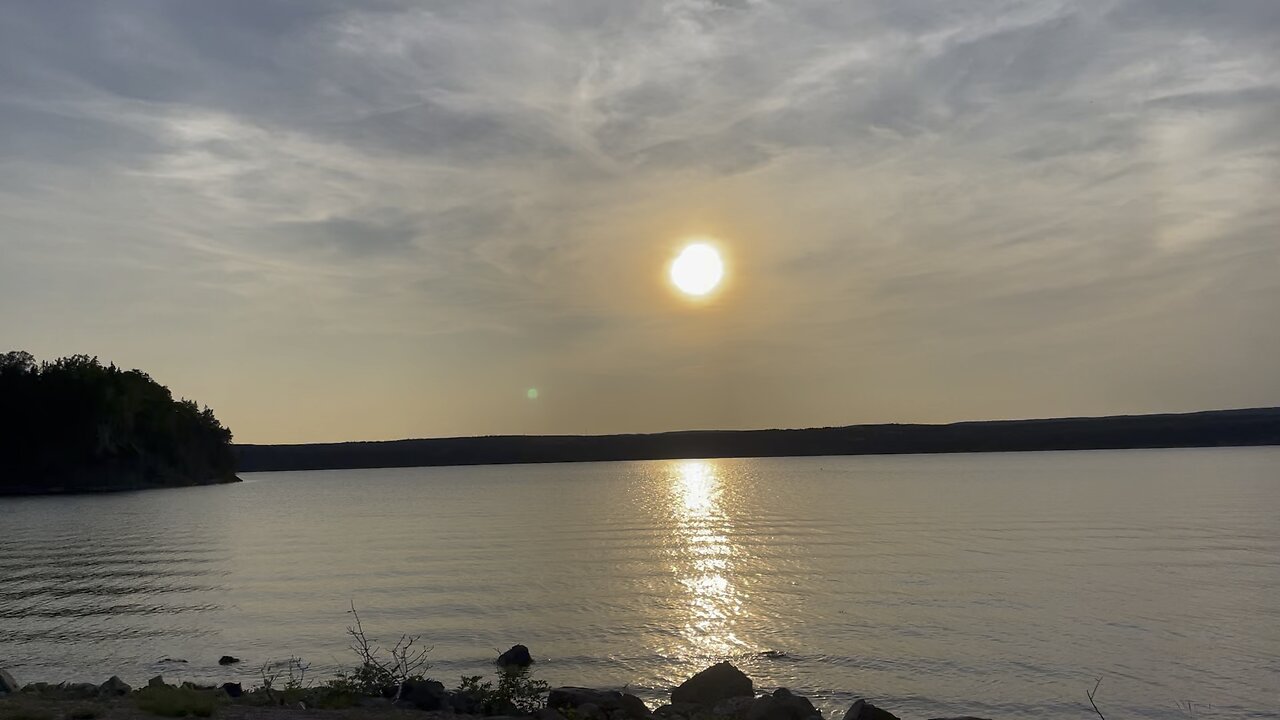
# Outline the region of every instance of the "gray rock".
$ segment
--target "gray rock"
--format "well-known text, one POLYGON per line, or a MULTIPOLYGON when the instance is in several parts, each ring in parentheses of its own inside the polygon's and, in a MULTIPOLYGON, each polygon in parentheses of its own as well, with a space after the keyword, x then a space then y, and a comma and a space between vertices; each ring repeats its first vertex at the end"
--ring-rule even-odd
POLYGON ((211 685, 203 685, 188 681, 183 681, 179 687, 187 689, 202 691, 211 691, 221 689, 217 686, 211 685))
POLYGON ((715 717, 733 720, 745 720, 748 711, 757 700, 755 697, 741 696, 724 699, 718 702, 714 706, 711 714, 715 717))
POLYGON ((593 704, 599 707, 619 707, 621 692, 569 686, 550 689, 547 702, 548 707, 559 709, 570 708, 576 708, 584 704, 593 704))
POLYGON ((587 702, 579 705, 574 709, 579 720, 606 720, 606 715, 603 709, 598 705, 594 703, 587 702))
POLYGON ((125 683, 117 676, 113 676, 98 686, 98 693, 104 696, 121 696, 129 694, 132 690, 131 686, 125 683))
POLYGON ((240 698, 243 694, 243 689, 241 683, 232 683, 228 682, 223 684, 221 688, 230 698, 240 698))
POLYGON ((567 686, 552 689, 548 694, 547 707, 554 709, 580 709, 584 705, 593 705, 603 713, 610 716, 619 713, 624 717, 642 720, 651 716, 651 712, 641 699, 633 695, 616 691, 567 686))
POLYGON ((787 688, 779 688, 771 695, 763 696, 753 701, 746 714, 746 720, 807 720, 815 716, 820 718, 821 714, 808 699, 790 692, 787 688))
POLYGON ((528 648, 521 644, 513 645, 509 650, 500 654, 497 659, 496 664, 503 667, 511 667, 526 668, 533 664, 534 661, 528 648))
POLYGON ((428 711, 442 710, 449 706, 448 695, 443 684, 437 681, 429 680, 406 680, 400 687, 399 698, 400 702, 408 703, 421 710, 428 711))
POLYGON ((645 703, 637 696, 627 693, 620 693, 620 708, 627 717, 637 720, 643 720, 652 716, 652 713, 645 703))
POLYGON ((148 681, 148 687, 163 687, 167 685, 161 675, 157 675, 148 681))
POLYGON ((0 692, 5 693, 15 693, 20 691, 21 687, 14 678, 7 670, 0 668, 0 692))
POLYGON ((224 666, 234 664, 241 662, 242 661, 238 658, 228 655, 224 655, 219 659, 218 664, 224 666))
POLYGON ((721 662, 694 675, 671 692, 672 704, 689 703, 712 707, 721 700, 739 696, 754 696, 754 690, 752 680, 729 662, 721 662))
POLYGON ((88 699, 97 697, 99 693, 99 686, 91 683, 67 683, 60 686, 59 694, 64 698, 75 699, 88 699))
POLYGON ((899 720, 899 718, 886 710, 881 709, 868 702, 863 699, 858 699, 851 707, 844 716, 843 720, 899 720))
POLYGON ((45 694, 50 692, 56 689, 56 687, 44 682, 38 682, 34 683, 30 683, 22 688, 22 692, 26 693, 45 694))

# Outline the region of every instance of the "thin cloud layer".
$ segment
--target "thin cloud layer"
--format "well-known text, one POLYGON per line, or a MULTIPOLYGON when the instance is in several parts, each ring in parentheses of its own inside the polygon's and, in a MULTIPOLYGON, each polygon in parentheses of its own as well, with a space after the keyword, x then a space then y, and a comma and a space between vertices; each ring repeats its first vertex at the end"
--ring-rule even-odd
POLYGON ((180 393, 208 402, 244 441, 273 442, 512 432, 619 432, 701 427, 758 427, 1163 411, 1280 404, 1280 139, 1280 6, 1270 0, 1049 2, 776 2, 548 3, 246 2, 16 3, 0 26, 0 339, 45 357, 83 351, 147 370, 180 393), (695 307, 674 297, 662 278, 665 264, 687 235, 715 235, 727 250, 730 283, 714 303, 695 307))

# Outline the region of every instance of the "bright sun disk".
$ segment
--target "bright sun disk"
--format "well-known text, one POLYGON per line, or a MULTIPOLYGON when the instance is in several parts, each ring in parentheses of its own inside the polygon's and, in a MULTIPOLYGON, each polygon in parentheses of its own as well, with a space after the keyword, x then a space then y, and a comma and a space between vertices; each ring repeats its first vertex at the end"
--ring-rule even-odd
POLYGON ((692 296, 703 296, 715 289, 723 278, 724 266, 719 254, 714 247, 706 243, 694 243, 685 247, 672 263, 670 273, 671 282, 683 292, 692 296))

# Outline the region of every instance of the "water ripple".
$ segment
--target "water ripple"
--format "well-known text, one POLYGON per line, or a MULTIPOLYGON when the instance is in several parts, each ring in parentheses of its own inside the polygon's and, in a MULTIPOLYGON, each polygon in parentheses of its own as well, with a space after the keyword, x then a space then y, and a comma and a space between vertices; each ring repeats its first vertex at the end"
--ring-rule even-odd
POLYGON ((252 667, 270 658, 302 654, 323 674, 349 663, 344 632, 353 600, 376 639, 420 632, 433 647, 433 673, 448 683, 459 675, 491 672, 492 651, 522 641, 535 650, 538 674, 551 682, 630 688, 655 703, 687 675, 719 659, 732 659, 765 689, 785 685, 807 694, 836 717, 863 695, 905 717, 972 716, 1003 718, 1088 717, 1084 692, 1099 675, 1109 716, 1176 718, 1175 701, 1193 700, 1206 718, 1276 717, 1280 638, 1280 450, 1262 449, 656 462, 294 473, 250 476, 245 484, 102 497, 0 500, 0 648, 23 677, 98 681, 115 672, 135 683, 162 671, 179 679, 253 681, 252 667), (225 652, 246 658, 246 668, 220 668, 215 658, 225 652), (189 664, 159 667, 161 657, 189 657, 189 664))

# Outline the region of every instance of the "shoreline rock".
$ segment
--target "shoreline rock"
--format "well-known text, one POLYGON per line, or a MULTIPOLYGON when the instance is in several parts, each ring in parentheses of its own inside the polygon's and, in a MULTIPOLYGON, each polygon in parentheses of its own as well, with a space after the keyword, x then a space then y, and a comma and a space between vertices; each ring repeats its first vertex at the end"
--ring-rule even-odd
POLYGON ((529 650, 524 644, 517 644, 499 655, 496 661, 497 665, 503 668, 529 668, 534 662, 529 650))
MULTIPOLYGON (((144 698, 187 698, 205 703, 230 705, 247 710, 314 709, 355 707, 399 713, 409 709, 455 717, 524 718, 531 720, 825 720, 821 711, 806 697, 784 687, 757 695, 751 678, 729 662, 722 662, 696 673, 671 691, 670 702, 652 711, 640 697, 623 691, 561 685, 546 691, 545 702, 520 704, 525 712, 516 711, 513 697, 496 704, 490 690, 450 691, 439 680, 411 679, 391 688, 390 696, 371 697, 342 687, 272 688, 266 685, 246 692, 239 682, 207 687, 187 681, 176 687, 157 675, 136 691, 116 675, 97 686, 91 683, 33 683, 20 687, 12 675, 0 668, 0 704, 24 695, 45 702, 130 702, 141 706, 144 698), (345 704, 325 705, 326 697, 332 702, 336 693, 345 704), (467 692, 481 692, 476 698, 467 692)), ((840 720, 900 720, 896 715, 863 699, 857 699, 840 720)), ((951 720, 982 720, 968 716, 951 720)), ((535 699, 541 695, 526 695, 524 700, 535 699)))
POLYGON ((755 696, 753 681, 734 665, 726 661, 712 666, 692 676, 671 692, 671 704, 689 704, 713 707, 718 701, 741 696, 755 696))
POLYGON ((863 699, 858 699, 845 714, 843 720, 900 720, 895 715, 872 704, 863 699))
POLYGON ((19 692, 20 686, 11 674, 6 670, 0 667, 0 695, 19 692))
POLYGON ((111 696, 121 696, 128 695, 132 690, 131 686, 126 683, 117 676, 113 676, 99 686, 100 694, 111 696))

